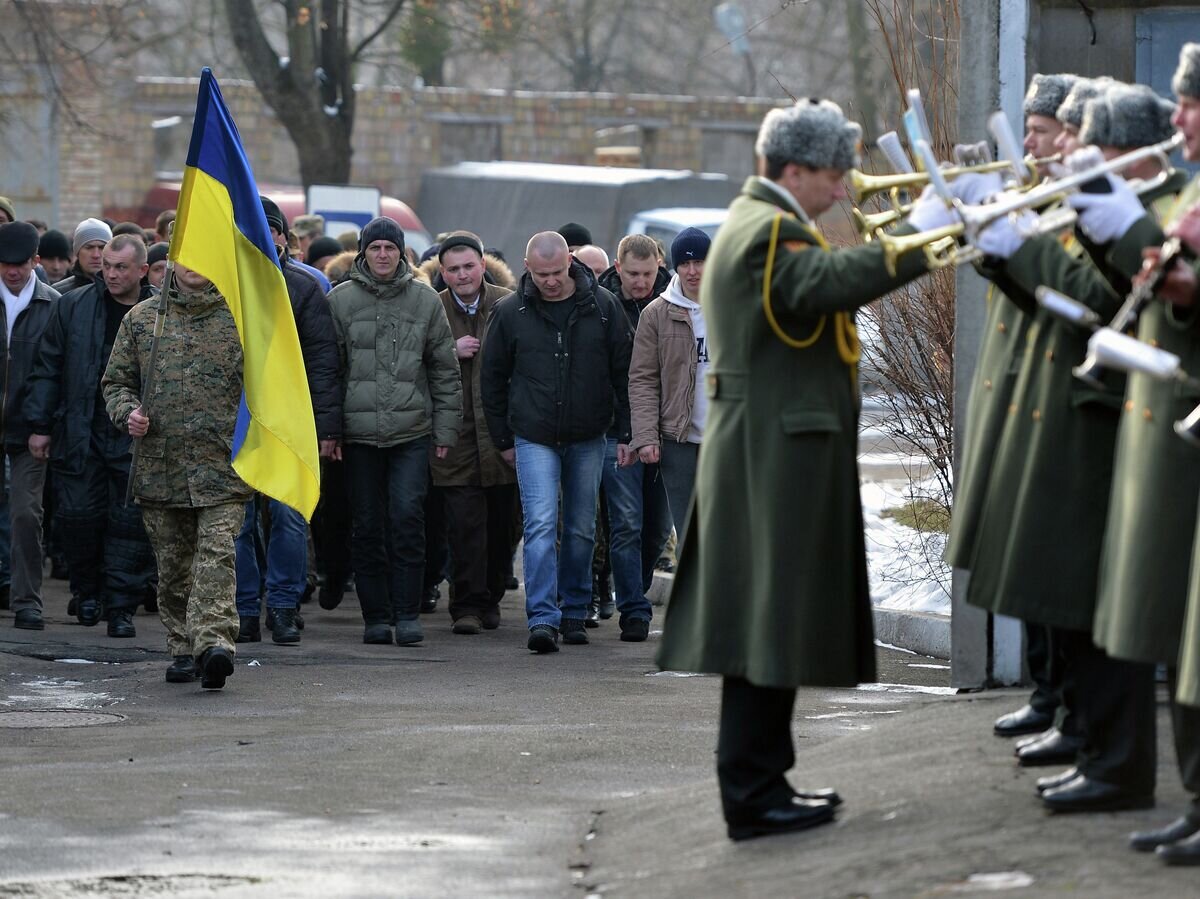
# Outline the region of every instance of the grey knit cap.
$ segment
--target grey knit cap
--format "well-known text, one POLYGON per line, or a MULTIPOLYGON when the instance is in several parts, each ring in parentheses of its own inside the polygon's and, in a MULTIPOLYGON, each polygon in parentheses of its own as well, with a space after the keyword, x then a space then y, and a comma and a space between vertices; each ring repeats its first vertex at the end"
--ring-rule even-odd
POLYGON ((1092 79, 1083 77, 1077 79, 1056 111, 1055 116, 1061 123, 1077 128, 1081 127, 1085 106, 1087 101, 1099 95, 1105 90, 1118 83, 1113 79, 1106 77, 1092 79))
POLYGON ((1054 118, 1057 110, 1078 78, 1072 74, 1034 74, 1024 99, 1023 112, 1024 117, 1035 115, 1054 118))
POLYGON ((845 170, 859 166, 860 125, 847 120, 840 107, 831 101, 808 97, 790 107, 773 109, 767 113, 760 128, 754 149, 758 155, 769 160, 795 163, 815 169, 828 168, 845 170))
POLYGON ((1200 98, 1200 43, 1189 42, 1184 44, 1181 50, 1178 67, 1172 79, 1172 88, 1177 96, 1185 96, 1195 98, 1200 98))
POLYGON ((78 224, 73 235, 73 247, 75 254, 86 244, 91 241, 100 240, 106 244, 113 239, 112 231, 106 223, 96 218, 88 218, 78 224))
POLYGON ((1084 144, 1122 148, 1135 148, 1159 143, 1170 138, 1174 131, 1171 120, 1176 104, 1161 97, 1151 88, 1145 85, 1118 85, 1086 102, 1078 140, 1084 144))

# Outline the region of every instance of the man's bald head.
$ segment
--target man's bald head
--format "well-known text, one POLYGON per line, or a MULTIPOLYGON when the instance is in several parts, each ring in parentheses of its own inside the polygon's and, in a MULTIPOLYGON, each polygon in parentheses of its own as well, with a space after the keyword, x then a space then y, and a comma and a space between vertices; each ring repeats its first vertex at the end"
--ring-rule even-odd
POLYGON ((577 248, 574 254, 576 259, 589 267, 598 278, 610 265, 608 257, 604 250, 597 246, 588 244, 577 248))
POLYGON ((551 260, 560 255, 568 254, 568 246, 565 239, 555 231, 544 231, 536 234, 528 242, 525 255, 527 264, 532 259, 536 257, 543 260, 551 260))

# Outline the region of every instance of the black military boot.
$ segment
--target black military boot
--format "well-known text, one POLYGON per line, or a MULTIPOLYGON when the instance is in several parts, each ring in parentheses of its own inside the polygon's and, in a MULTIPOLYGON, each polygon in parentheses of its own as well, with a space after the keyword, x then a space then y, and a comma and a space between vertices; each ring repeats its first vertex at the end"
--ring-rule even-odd
POLYGON ((174 656, 173 663, 166 669, 166 681, 170 683, 186 683, 194 681, 196 676, 195 660, 190 654, 174 656))
POLYGON ((109 612, 107 627, 107 635, 112 638, 132 638, 136 636, 136 631, 133 621, 133 611, 121 610, 109 612))
POLYGON ((273 642, 277 644, 292 644, 300 642, 301 638, 300 630, 296 625, 297 612, 292 609, 278 609, 274 611, 271 630, 273 642))
POLYGON ((241 616, 239 619, 239 632, 235 642, 240 643, 261 642, 261 624, 260 619, 256 616, 241 616))

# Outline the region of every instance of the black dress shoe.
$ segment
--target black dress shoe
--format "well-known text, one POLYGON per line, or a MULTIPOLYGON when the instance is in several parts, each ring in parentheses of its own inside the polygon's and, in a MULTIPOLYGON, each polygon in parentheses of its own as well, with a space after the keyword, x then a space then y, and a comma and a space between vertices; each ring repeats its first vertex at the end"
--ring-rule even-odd
POLYGON ((599 604, 594 598, 588 605, 587 614, 584 620, 586 628, 596 628, 600 627, 599 604))
POLYGON ((190 655, 177 655, 166 671, 166 681, 170 683, 186 683, 194 681, 196 676, 195 659, 190 655))
POLYGON ((1031 705, 1027 704, 1020 709, 1002 716, 995 721, 993 730, 996 736, 1005 737, 1010 737, 1043 732, 1053 724, 1053 714, 1036 710, 1031 705))
POLYGON ((112 638, 132 638, 136 636, 136 631, 133 621, 133 613, 128 611, 110 612, 107 627, 107 635, 112 638))
POLYGON ((67 612, 68 617, 74 617, 77 615, 78 607, 78 597, 72 596, 68 603, 67 612))
POLYGON ((14 627, 20 629, 39 630, 43 630, 45 626, 42 614, 39 610, 33 609, 24 609, 16 612, 14 618, 14 627))
POLYGON ((221 689, 225 684, 226 679, 234 672, 233 655, 227 650, 219 646, 210 648, 202 653, 198 661, 202 689, 221 689))
POLYGON ((235 642, 240 643, 261 642, 261 624, 260 619, 256 616, 241 616, 239 619, 239 632, 235 642))
POLYGON ((1042 777, 1037 779, 1036 784, 1036 789, 1039 794, 1051 789, 1055 789, 1064 785, 1078 777, 1081 773, 1075 765, 1058 774, 1042 777))
POLYGON ((831 788, 821 788, 813 790, 793 790, 794 795, 800 799, 814 801, 823 801, 829 803, 832 807, 836 808, 841 805, 843 800, 837 792, 831 788))
POLYGON ((1130 847, 1136 851, 1145 852, 1153 851, 1161 846, 1182 841, 1200 832, 1200 823, 1195 822, 1184 815, 1164 827, 1154 830, 1140 831, 1132 833, 1129 838, 1130 847))
POLYGON ((436 585, 426 590, 422 598, 420 605, 420 612, 424 614, 434 613, 437 609, 438 601, 440 597, 440 590, 436 585))
POLYGON ((102 606, 99 599, 92 597, 87 597, 79 600, 77 607, 76 618, 81 625, 89 627, 94 626, 99 622, 102 616, 102 606))
POLYGON ((620 626, 620 640, 623 642, 643 642, 648 638, 650 622, 648 620, 640 618, 633 618, 622 622, 620 626))
POLYGON ((1154 795, 1134 792, 1121 787, 1090 779, 1081 774, 1063 786, 1045 791, 1040 798, 1048 810, 1059 813, 1113 811, 1144 809, 1154 807, 1154 795))
POLYGON ((1167 865, 1176 866, 1193 866, 1200 865, 1200 833, 1195 833, 1191 836, 1171 843, 1158 846, 1155 851, 1157 856, 1167 865))
POLYGON ((301 635, 295 621, 297 614, 294 609, 279 609, 274 612, 271 630, 273 642, 277 644, 294 644, 300 642, 301 635))
POLYGON ((1023 737, 1017 740, 1013 744, 1014 755, 1022 749, 1032 745, 1050 737, 1059 731, 1056 727, 1053 726, 1039 733, 1023 737))
POLYGON ((834 806, 823 800, 809 800, 794 798, 788 803, 771 808, 757 814, 728 822, 728 835, 730 839, 737 841, 763 836, 797 831, 828 822, 834 819, 834 806))
POLYGON ((1056 730, 1048 737, 1017 751, 1018 764, 1023 767, 1033 767, 1073 762, 1083 744, 1082 738, 1063 735, 1060 731, 1056 730))

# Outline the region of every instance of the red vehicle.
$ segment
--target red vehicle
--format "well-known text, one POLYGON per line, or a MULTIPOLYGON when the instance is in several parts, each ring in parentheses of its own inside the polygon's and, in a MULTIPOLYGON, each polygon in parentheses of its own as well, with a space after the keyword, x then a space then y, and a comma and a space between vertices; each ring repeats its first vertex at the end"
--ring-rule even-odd
MULTIPOLYGON (((133 221, 145 228, 153 228, 157 215, 164 210, 176 208, 181 185, 179 181, 157 181, 147 193, 141 205, 136 207, 106 207, 102 213, 112 221, 133 221)), ((406 243, 419 256, 433 241, 417 215, 408 205, 393 197, 383 196, 380 203, 381 213, 397 222, 404 232, 406 243)), ((261 184, 259 189, 277 204, 289 222, 306 213, 306 196, 302 187, 281 185, 261 184)))

